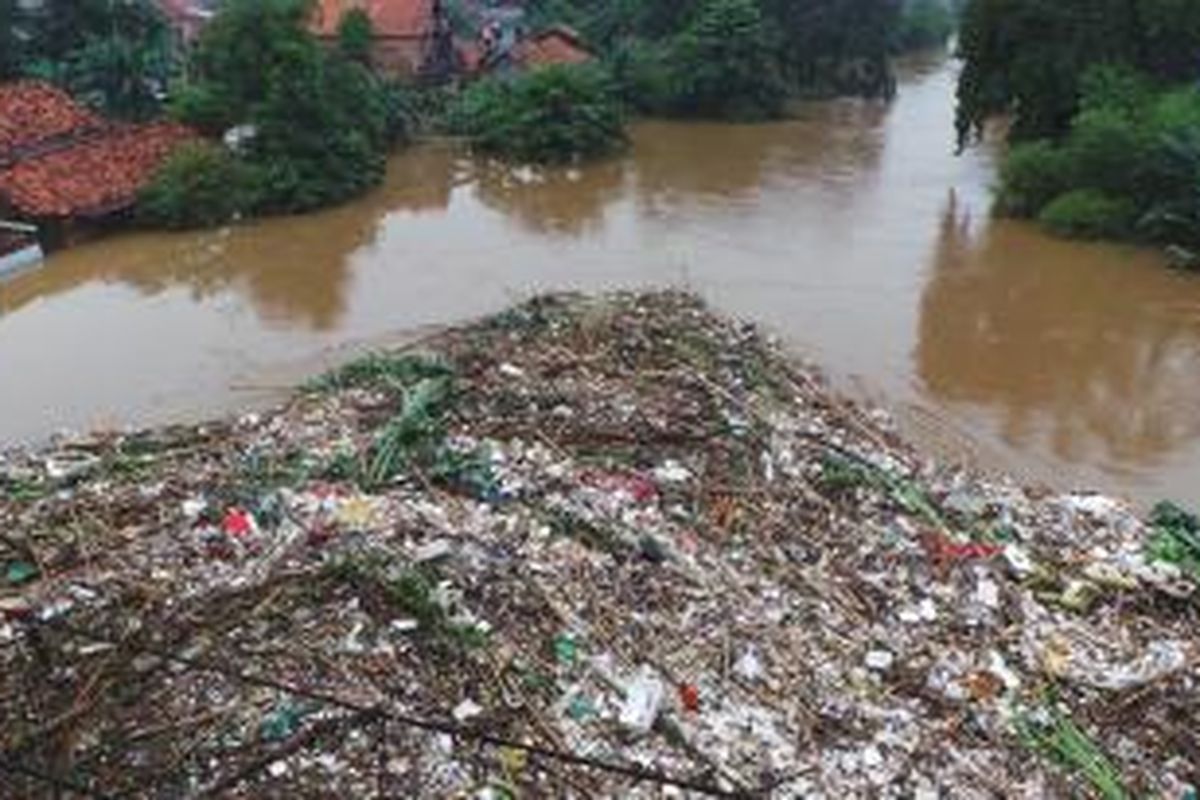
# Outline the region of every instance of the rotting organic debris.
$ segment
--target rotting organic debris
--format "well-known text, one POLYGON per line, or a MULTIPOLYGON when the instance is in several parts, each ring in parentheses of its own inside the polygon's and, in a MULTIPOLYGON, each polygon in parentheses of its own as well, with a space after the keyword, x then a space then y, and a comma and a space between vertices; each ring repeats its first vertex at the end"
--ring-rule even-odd
MULTIPOLYGON (((355 363, 308 387, 283 409, 230 422, 70 441, 50 452, 12 452, 0 466, 0 550, 7 587, 0 590, 0 755, 114 796, 663 797, 663 787, 433 732, 394 729, 383 739, 341 709, 157 656, 165 652, 226 665, 354 704, 432 719, 603 760, 638 765, 764 796, 995 797, 1188 797, 1200 781, 1200 659, 1194 517, 1164 506, 1147 527, 1121 502, 995 483, 923 461, 874 415, 836 398, 811 369, 792 363, 754 329, 713 316, 687 294, 546 297, 426 342, 431 357, 391 353, 355 363)), ((43 784, 5 774, 0 796, 52 796, 43 784)))

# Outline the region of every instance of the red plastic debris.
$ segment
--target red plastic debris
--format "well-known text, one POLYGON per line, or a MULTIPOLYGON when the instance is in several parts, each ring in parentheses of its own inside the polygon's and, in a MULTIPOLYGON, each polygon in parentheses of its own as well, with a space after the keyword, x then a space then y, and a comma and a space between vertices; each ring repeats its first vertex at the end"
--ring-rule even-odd
POLYGON ((679 685, 679 693, 680 701, 685 710, 695 713, 700 711, 701 705, 700 692, 698 686, 688 683, 679 685))
POLYGON ((939 535, 925 536, 924 544, 929 557, 936 562, 955 562, 990 559, 1003 553, 1003 547, 997 544, 978 542, 956 542, 939 535))
POLYGON ((642 475, 594 471, 585 471, 581 476, 581 481, 585 484, 600 489, 613 492, 624 491, 631 495, 636 502, 641 503, 654 502, 658 496, 658 488, 652 480, 642 475))
POLYGON ((244 537, 253 532, 254 527, 253 520, 249 513, 242 509, 238 508, 231 508, 227 512, 222 525, 223 531, 228 535, 238 537, 244 537))

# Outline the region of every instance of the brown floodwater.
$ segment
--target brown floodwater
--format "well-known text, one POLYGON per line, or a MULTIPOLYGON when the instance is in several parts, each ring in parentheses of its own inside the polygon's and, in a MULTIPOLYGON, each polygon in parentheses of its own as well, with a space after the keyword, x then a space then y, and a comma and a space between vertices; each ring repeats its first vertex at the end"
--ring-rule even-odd
POLYGON ((59 429, 156 423, 235 409, 352 353, 437 324, 462 320, 545 290, 675 285, 693 288, 721 308, 763 323, 825 367, 841 387, 896 410, 904 425, 929 447, 1065 487, 1095 487, 1150 501, 1162 495, 1197 500, 1200 490, 1200 277, 1169 271, 1153 251, 1055 241, 1025 225, 989 219, 988 202, 995 160, 989 147, 953 155, 953 63, 933 55, 903 64, 900 96, 892 105, 842 100, 805 106, 795 120, 767 126, 639 123, 628 156, 587 168, 539 174, 472 160, 451 144, 417 145, 392 160, 385 185, 361 201, 329 212, 193 235, 125 234, 57 254, 42 268, 0 284, 0 443, 37 439, 59 429))

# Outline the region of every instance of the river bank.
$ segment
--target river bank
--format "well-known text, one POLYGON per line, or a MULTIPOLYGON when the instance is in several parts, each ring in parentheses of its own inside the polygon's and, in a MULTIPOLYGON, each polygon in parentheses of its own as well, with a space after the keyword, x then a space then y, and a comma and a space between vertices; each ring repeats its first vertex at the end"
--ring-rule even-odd
POLYGON ((364 350, 426 328, 473 318, 541 292, 685 287, 727 313, 754 320, 829 368, 831 380, 858 398, 894 409, 909 438, 950 458, 1065 489, 1093 489, 1132 499, 1147 510, 1163 497, 1191 498, 1200 459, 1200 279, 1168 270, 1155 252, 1052 240, 1029 226, 990 218, 992 153, 986 146, 953 156, 953 63, 925 56, 899 65, 901 91, 892 105, 851 101, 812 103, 798 119, 767 125, 636 124, 628 157, 572 170, 521 171, 474 159, 453 145, 418 145, 392 159, 384 186, 359 201, 322 213, 194 234, 118 236, 50 256, 42 269, 0 282, 0 373, 11 390, 0 404, 0 443, 42 442, 57 431, 153 426, 211 418, 278 395, 248 388, 288 386, 364 350))
MULTIPOLYGON (((1194 797, 1200 751, 1193 716, 1200 662, 1195 575, 1162 560, 1167 529, 1153 530, 1120 501, 992 481, 925 459, 897 436, 885 415, 847 403, 753 328, 713 314, 688 295, 671 294, 545 297, 423 341, 418 348, 356 362, 310 385, 282 408, 234 420, 102 437, 6 455, 0 515, 5 551, 0 687, 6 710, 0 753, 17 797, 47 796, 46 783, 14 774, 20 768, 112 796, 547 796, 659 797, 664 793, 835 796, 1069 797, 1077 790, 1124 796, 1194 797)), ((1176 541, 1186 565, 1189 534, 1182 522, 1176 541)))

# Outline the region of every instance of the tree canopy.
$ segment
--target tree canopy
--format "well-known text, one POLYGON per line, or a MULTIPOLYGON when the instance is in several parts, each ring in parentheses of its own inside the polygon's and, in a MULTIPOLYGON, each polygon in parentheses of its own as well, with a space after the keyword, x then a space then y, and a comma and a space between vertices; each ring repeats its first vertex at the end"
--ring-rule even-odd
MULTIPOLYGON (((181 159, 160 176, 161 185, 148 194, 153 216, 175 225, 185 224, 188 216, 176 207, 191 197, 210 198, 211 175, 235 176, 254 185, 238 187, 237 195, 254 207, 236 209, 236 214, 300 212, 330 205, 358 194, 382 179, 388 149, 400 126, 396 93, 360 61, 361 49, 327 51, 306 28, 310 4, 304 0, 227 0, 196 46, 190 71, 194 79, 176 94, 172 111, 183 121, 214 136, 236 128, 249 136, 238 148, 242 165, 229 165, 228 160, 204 153, 181 159)), ((207 209, 196 222, 203 225, 208 217, 234 214, 226 205, 207 203, 207 209)))
POLYGON ((1192 0, 969 0, 960 27, 960 49, 964 64, 959 83, 957 125, 960 144, 965 144, 991 115, 1013 112, 1015 138, 1060 137, 1066 133, 1079 104, 1081 81, 1088 68, 1100 64, 1124 64, 1162 82, 1178 82, 1200 79, 1200 4, 1192 0))
MULTIPOLYGON (((753 6, 762 19, 764 35, 758 46, 773 67, 764 77, 781 76, 792 89, 804 91, 818 90, 884 96, 894 88, 887 59, 898 20, 899 0, 750 0, 742 6, 753 6)), ((695 26, 702 15, 712 15, 712 3, 701 0, 532 0, 529 6, 535 26, 561 21, 578 28, 601 53, 618 58, 631 50, 645 54, 649 45, 665 48, 695 26)), ((733 5, 721 11, 729 19, 733 5)), ((665 51, 658 54, 666 61, 672 55, 665 51)), ((745 15, 745 7, 736 12, 745 15)))
POLYGON ((161 11, 152 0, 128 0, 116 3, 105 0, 50 0, 26 7, 16 0, 0 0, 0 79, 25 75, 54 81, 108 115, 138 119, 151 116, 158 111, 172 72, 171 34, 161 11))

